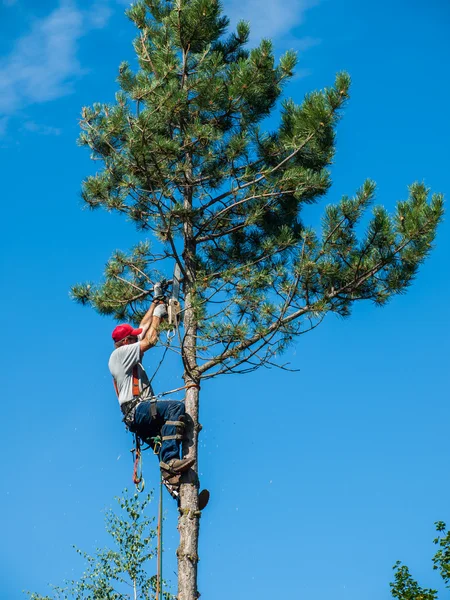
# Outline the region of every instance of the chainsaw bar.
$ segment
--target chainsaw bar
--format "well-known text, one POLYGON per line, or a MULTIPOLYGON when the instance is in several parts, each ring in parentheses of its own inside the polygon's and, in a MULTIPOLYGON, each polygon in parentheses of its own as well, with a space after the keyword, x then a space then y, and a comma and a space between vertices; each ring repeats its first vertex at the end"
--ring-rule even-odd
POLYGON ((178 263, 175 264, 172 285, 172 293, 168 303, 168 323, 175 326, 178 324, 181 308, 179 300, 180 286, 180 280, 181 272, 178 263))

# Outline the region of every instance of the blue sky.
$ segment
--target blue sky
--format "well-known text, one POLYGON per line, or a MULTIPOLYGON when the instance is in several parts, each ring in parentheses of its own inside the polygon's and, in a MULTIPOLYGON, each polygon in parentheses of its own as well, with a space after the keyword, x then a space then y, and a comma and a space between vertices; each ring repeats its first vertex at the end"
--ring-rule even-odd
MULTIPOLYGON (((408 563, 423 585, 438 587, 440 582, 431 568, 433 521, 450 519, 449 445, 449 285, 450 232, 447 220, 440 228, 435 249, 406 296, 396 298, 383 310, 361 303, 347 321, 331 317, 287 352, 296 374, 266 370, 247 376, 225 378, 205 384, 202 391, 201 473, 213 497, 202 518, 199 591, 213 600, 286 597, 313 600, 388 600, 393 563, 398 559, 408 563)), ((115 248, 128 249, 140 236, 117 215, 81 210, 80 181, 94 169, 87 152, 75 146, 81 106, 113 99, 118 63, 132 56, 133 28, 122 15, 126 3, 113 0, 87 2, 3 0, 0 4, 0 138, 2 185, 2 312, 3 416, 0 434, 1 473, 0 494, 3 536, 0 552, 0 598, 19 600, 24 589, 46 592, 46 583, 79 576, 83 567, 71 544, 89 551, 108 542, 103 528, 103 511, 130 481, 132 464, 128 451, 132 443, 123 429, 107 369, 112 322, 72 303, 67 292, 74 282, 99 279, 106 260, 115 248)), ((300 53, 299 75, 286 90, 297 102, 310 90, 332 84, 336 72, 346 68, 353 78, 352 97, 339 126, 332 188, 325 203, 352 193, 368 176, 378 182, 378 201, 392 209, 414 180, 423 180, 434 190, 449 195, 449 44, 450 6, 443 0, 364 3, 357 0, 230 0, 223 3, 233 21, 240 17, 254 20, 252 39, 272 35, 277 49, 296 48, 300 53)), ((175 506, 166 495, 166 576, 174 572, 177 539, 175 506)), ((156 377, 159 392, 181 383, 174 361, 156 377)), ((155 460, 144 457, 147 487, 158 477, 155 460)), ((149 371, 159 353, 147 357, 149 371)))

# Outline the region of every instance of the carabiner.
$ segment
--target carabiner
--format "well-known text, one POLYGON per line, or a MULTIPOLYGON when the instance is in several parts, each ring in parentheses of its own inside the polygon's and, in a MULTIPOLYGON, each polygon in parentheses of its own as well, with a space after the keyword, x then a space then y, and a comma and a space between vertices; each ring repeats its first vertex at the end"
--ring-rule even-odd
POLYGON ((175 337, 176 333, 176 328, 174 328, 166 331, 167 341, 170 345, 171 340, 175 337))

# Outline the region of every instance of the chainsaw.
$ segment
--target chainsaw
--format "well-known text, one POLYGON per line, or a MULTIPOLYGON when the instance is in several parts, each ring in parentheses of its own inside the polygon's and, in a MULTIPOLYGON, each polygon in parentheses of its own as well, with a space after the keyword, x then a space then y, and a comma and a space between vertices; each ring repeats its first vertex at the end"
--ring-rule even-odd
POLYGON ((179 265, 176 262, 174 270, 173 279, 171 280, 164 279, 154 284, 153 289, 153 296, 154 300, 162 300, 167 304, 168 312, 168 325, 178 326, 179 322, 181 310, 181 306, 179 301, 180 287, 180 279, 181 273, 179 265))

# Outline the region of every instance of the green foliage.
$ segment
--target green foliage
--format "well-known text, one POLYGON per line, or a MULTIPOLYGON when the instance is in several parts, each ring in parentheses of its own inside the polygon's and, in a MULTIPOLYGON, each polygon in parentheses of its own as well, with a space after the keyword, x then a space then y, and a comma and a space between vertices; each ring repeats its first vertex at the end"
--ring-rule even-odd
POLYGON ((434 543, 439 547, 439 549, 433 558, 433 569, 438 570, 447 588, 450 588, 450 533, 446 529, 446 523, 439 521, 435 523, 437 532, 439 533, 438 537, 434 539, 434 543))
POLYGON ((195 376, 199 378, 269 366, 294 338, 315 328, 329 312, 348 317, 356 300, 368 300, 383 306, 393 295, 404 293, 430 251, 443 211, 443 198, 417 182, 410 187, 408 199, 399 202, 393 216, 380 206, 375 206, 366 229, 367 214, 375 199, 375 184, 367 180, 357 193, 325 208, 321 233, 311 229, 301 220, 304 206, 316 203, 331 189, 329 169, 335 150, 335 129, 349 96, 350 78, 345 72, 337 75, 333 86, 308 94, 299 105, 289 98, 282 101, 279 126, 272 132, 262 131, 261 122, 273 111, 294 71, 298 56, 290 50, 276 62, 270 40, 262 40, 257 48, 248 50, 249 24, 241 21, 234 32, 227 34, 228 21, 216 0, 140 1, 132 5, 127 13, 139 32, 134 42, 138 63, 137 72, 124 62, 119 69, 118 82, 120 89, 113 104, 97 104, 82 111, 80 144, 90 148, 93 160, 99 161, 103 169, 84 180, 82 195, 88 206, 124 213, 139 229, 154 237, 153 247, 143 244, 128 254, 115 252, 107 266, 103 284, 80 284, 71 290, 75 299, 117 319, 138 322, 149 303, 151 283, 162 275, 170 279, 175 260, 181 267, 185 300, 194 313, 196 336, 195 376))
POLYGON ((391 589, 392 597, 397 598, 400 600, 435 600, 437 597, 437 591, 430 589, 421 588, 418 583, 414 580, 410 574, 408 567, 403 565, 398 561, 395 566, 395 583, 391 584, 391 589))
MULTIPOLYGON (((394 567, 395 575, 395 581, 390 584, 392 596, 401 600, 437 600, 437 590, 423 588, 413 579, 407 566, 398 561, 394 567)), ((450 532, 447 532, 445 522, 439 521, 435 523, 436 529, 439 535, 434 539, 434 543, 440 548, 433 557, 433 569, 438 570, 447 588, 450 588, 450 532)))
MULTIPOLYGON (((121 510, 119 515, 109 509, 106 516, 106 529, 114 543, 114 549, 98 549, 94 557, 76 548, 77 553, 82 557, 86 565, 86 570, 79 580, 65 582, 64 587, 53 586, 53 597, 29 593, 30 600, 126 600, 137 597, 143 600, 154 600, 156 587, 156 576, 148 576, 149 560, 155 557, 152 543, 157 533, 151 526, 154 520, 145 515, 145 510, 151 500, 150 494, 143 499, 136 492, 133 495, 126 494, 117 500, 121 510)), ((165 600, 171 600, 172 595, 164 592, 165 600)))

